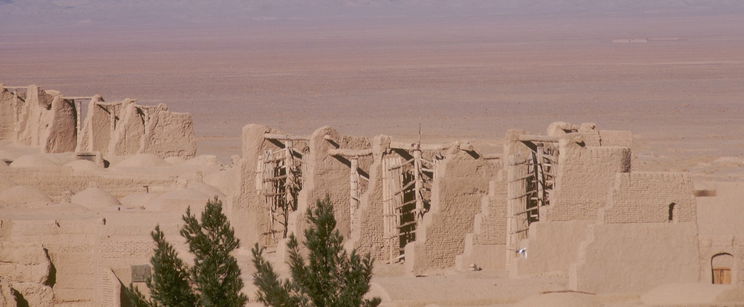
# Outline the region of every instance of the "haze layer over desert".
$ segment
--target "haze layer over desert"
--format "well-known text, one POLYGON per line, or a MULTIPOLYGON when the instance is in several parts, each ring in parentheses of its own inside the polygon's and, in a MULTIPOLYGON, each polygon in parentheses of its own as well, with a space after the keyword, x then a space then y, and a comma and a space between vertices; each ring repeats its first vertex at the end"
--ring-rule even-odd
POLYGON ((671 16, 660 14, 648 16, 507 16, 459 18, 375 19, 328 21, 267 22, 236 26, 141 28, 130 31, 123 27, 101 32, 92 27, 45 33, 24 33, 22 29, 2 34, 0 79, 22 84, 37 83, 69 93, 97 93, 113 99, 136 98, 148 103, 164 103, 193 114, 202 151, 228 156, 238 152, 237 138, 243 122, 271 122, 297 133, 306 133, 325 123, 355 134, 368 135, 383 133, 409 138, 417 135, 420 122, 425 137, 433 140, 463 138, 488 140, 498 138, 509 126, 537 129, 556 119, 597 122, 611 128, 632 128, 639 136, 642 146, 655 146, 655 153, 710 156, 734 154, 732 146, 718 146, 720 138, 741 145, 742 97, 744 79, 744 24, 743 15, 671 16), (648 39, 647 43, 612 43, 624 39, 648 39))
MULTIPOLYGON (((21 101, 38 101, 48 109, 22 109, 29 118, 50 110, 77 114, 67 132, 27 132, 50 128, 43 114, 37 126, 16 118, 13 136, 0 139, 0 244, 21 251, 0 262, 15 263, 28 256, 36 267, 53 263, 60 273, 59 284, 38 286, 17 268, 0 269, 0 286, 32 295, 35 302, 57 306, 114 304, 104 283, 134 282, 134 266, 147 264, 151 250, 149 232, 158 223, 175 239, 185 206, 200 208, 208 198, 219 196, 242 244, 238 257, 251 303, 256 290, 251 281, 250 247, 257 242, 268 247, 282 274, 284 233, 302 233, 304 211, 325 193, 338 202, 339 226, 350 246, 373 254, 378 261, 372 294, 381 296, 385 306, 466 305, 521 306, 631 306, 744 304, 744 276, 743 214, 744 160, 744 5, 729 1, 399 1, 219 1, 207 4, 190 1, 27 1, 0 0, 0 86, 0 98, 21 111, 21 101), (48 243, 57 240, 93 250, 88 256, 92 278, 84 277, 65 243, 48 243), (266 183, 293 172, 301 173, 296 191, 266 183), (289 202, 296 207, 280 230, 273 205, 289 202), (99 107, 111 115, 111 123, 100 124, 91 110, 99 107), (138 125, 137 144, 126 142, 132 133, 120 123, 138 125), (118 242, 131 248, 113 257, 107 247, 118 242), (93 228, 98 237, 91 242, 75 237, 93 228), (417 216, 411 229, 403 230, 408 215, 417 216), (517 201, 538 190, 543 196, 517 201), (72 139, 64 145, 54 133, 72 139)), ((176 249, 188 253, 182 241, 176 249)))

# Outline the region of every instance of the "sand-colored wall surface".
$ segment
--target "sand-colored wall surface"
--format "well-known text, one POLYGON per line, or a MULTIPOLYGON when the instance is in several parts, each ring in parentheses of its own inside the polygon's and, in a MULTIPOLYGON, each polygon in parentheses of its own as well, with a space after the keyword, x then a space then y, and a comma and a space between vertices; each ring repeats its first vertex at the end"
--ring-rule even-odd
POLYGON ((476 268, 485 270, 504 271, 506 262, 506 248, 507 230, 506 223, 507 219, 506 210, 506 186, 502 170, 496 174, 489 184, 489 193, 481 198, 481 204, 480 211, 474 218, 473 232, 466 234, 464 243, 465 245, 463 253, 457 256, 456 261, 456 268, 460 270, 464 270, 476 268))
POLYGON ((1 90, 0 93, 0 139, 6 140, 9 139, 14 139, 16 134, 16 127, 17 107, 17 102, 20 98, 8 91, 1 90))
POLYGON ((491 179, 498 172, 499 166, 483 159, 476 159, 468 153, 457 148, 448 152, 448 156, 436 166, 435 176, 432 187, 431 209, 424 215, 423 222, 416 228, 416 241, 406 245, 406 266, 410 272, 420 274, 430 270, 442 269, 454 266, 456 256, 464 252, 465 244, 465 235, 473 231, 474 218, 480 209, 481 196, 488 194, 488 186, 491 179))
POLYGON ((667 223, 644 223, 642 224, 598 224, 591 226, 588 232, 590 237, 582 245, 578 261, 570 272, 570 286, 576 290, 592 292, 607 292, 632 293, 645 292, 660 284, 678 282, 694 282, 698 280, 699 274, 697 228, 694 223, 671 224, 667 223))
POLYGON ((237 237, 251 245, 254 241, 266 243, 267 238, 263 238, 269 228, 269 220, 266 213, 268 209, 265 203, 265 197, 259 194, 259 189, 264 182, 257 182, 257 177, 259 158, 263 155, 265 150, 278 150, 279 146, 265 140, 264 133, 279 132, 262 125, 253 124, 243 127, 242 154, 239 165, 239 180, 233 206, 230 211, 233 219, 235 225, 237 237))
POLYGON ((118 103, 105 103, 99 95, 88 97, 65 97, 58 91, 44 90, 34 85, 22 87, 4 88, 0 83, 0 106, 3 112, 0 121, 0 140, 8 140, 17 144, 41 148, 41 152, 50 153, 79 152, 122 156, 147 153, 156 155, 163 158, 172 157, 190 158, 196 156, 196 142, 194 134, 191 114, 170 112, 164 103, 154 107, 138 105, 134 100, 128 99, 118 103), (83 108, 80 100, 88 100, 87 107, 83 108))
POLYGON ((686 174, 672 173, 656 173, 635 172, 616 175, 610 196, 611 205, 603 211, 603 218, 606 223, 659 223, 672 222, 695 223, 697 209, 693 192, 693 185, 690 177, 686 174))
POLYGON ((516 258, 509 269, 512 276, 527 276, 537 274, 549 273, 566 275, 578 256, 580 245, 587 232, 587 227, 591 225, 591 221, 584 220, 562 221, 538 222, 531 225, 528 236, 529 240, 519 246, 526 249, 526 256, 517 254, 512 250, 508 256, 516 258))
POLYGON ((358 248, 359 251, 369 253, 377 259, 386 259, 386 240, 384 239, 383 204, 382 159, 386 148, 388 148, 391 141, 390 136, 376 136, 371 141, 373 157, 373 161, 370 165, 368 174, 370 179, 366 193, 362 195, 358 212, 358 221, 356 229, 352 229, 347 246, 348 245, 353 248, 358 248))
POLYGON ((701 182, 695 186, 710 191, 714 191, 713 195, 702 196, 696 198, 697 206, 697 222, 700 233, 700 265, 701 269, 700 280, 706 282, 712 282, 712 267, 719 265, 713 262, 717 256, 731 257, 730 263, 722 265, 731 268, 733 284, 744 285, 744 260, 742 256, 744 252, 744 237, 743 218, 740 213, 744 204, 742 197, 744 193, 744 184, 740 182, 701 182))
POLYGON ((555 201, 548 210, 547 216, 550 221, 565 221, 579 219, 595 219, 598 209, 606 205, 608 191, 614 182, 615 173, 622 173, 630 171, 631 155, 630 149, 625 147, 599 147, 589 146, 583 147, 571 141, 566 141, 560 148, 558 167, 558 173, 555 190, 553 194, 555 201))

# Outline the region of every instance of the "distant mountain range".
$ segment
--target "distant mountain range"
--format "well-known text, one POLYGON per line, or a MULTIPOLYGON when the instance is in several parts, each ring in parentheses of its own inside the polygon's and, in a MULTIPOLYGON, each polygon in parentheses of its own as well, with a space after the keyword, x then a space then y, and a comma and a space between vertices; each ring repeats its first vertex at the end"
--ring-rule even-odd
POLYGON ((0 28, 62 26, 100 27, 109 25, 156 24, 238 23, 271 20, 380 18, 455 17, 514 15, 565 15, 588 14, 710 14, 744 12, 744 1, 740 0, 208 0, 0 0, 0 28))

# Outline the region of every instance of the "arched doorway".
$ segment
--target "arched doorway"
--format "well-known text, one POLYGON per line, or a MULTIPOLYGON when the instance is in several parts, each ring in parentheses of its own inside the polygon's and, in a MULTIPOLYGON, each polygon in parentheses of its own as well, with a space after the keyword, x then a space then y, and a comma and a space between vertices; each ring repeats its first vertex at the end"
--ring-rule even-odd
POLYGON ((720 253, 715 255, 711 258, 712 280, 712 284, 732 284, 732 270, 734 262, 733 254, 725 253, 720 253))

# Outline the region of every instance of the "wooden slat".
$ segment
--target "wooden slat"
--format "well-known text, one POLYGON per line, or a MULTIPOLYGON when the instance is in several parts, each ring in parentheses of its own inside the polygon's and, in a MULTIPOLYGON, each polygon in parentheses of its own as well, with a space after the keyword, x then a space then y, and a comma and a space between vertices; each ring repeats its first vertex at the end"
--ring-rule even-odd
POLYGON ((403 228, 413 225, 417 224, 417 221, 413 220, 415 221, 410 221, 405 223, 398 226, 398 228, 403 228))
POLYGON ((531 142, 550 143, 557 143, 559 140, 559 138, 555 137, 540 135, 520 135, 518 139, 519 141, 526 142, 531 142))
POLYGON ((520 215, 530 212, 539 210, 539 207, 532 207, 534 208, 527 209, 523 211, 519 212, 518 212, 514 215, 520 215))
POLYGON ((530 191, 524 194, 511 198, 509 198, 513 200, 515 199, 519 199, 529 195, 533 194, 537 192, 536 190, 531 190, 533 191, 530 191))
POLYGON ((268 133, 264 134, 264 139, 272 139, 282 141, 288 140, 291 141, 295 140, 306 141, 310 139, 307 137, 290 135, 284 134, 279 134, 268 133))
POLYGON ((263 180, 264 182, 268 182, 277 181, 283 180, 287 178, 287 175, 280 175, 280 176, 265 178, 263 180))
POLYGON ((414 159, 411 159, 395 166, 389 167, 391 168, 388 170, 392 170, 401 168, 408 164, 410 164, 414 162, 414 159))
POLYGON ((370 149, 329 149, 327 154, 334 156, 341 156, 354 157, 367 156, 372 155, 372 150, 370 149))
POLYGON ((395 195, 393 196, 398 195, 407 190, 411 188, 411 186, 415 184, 415 183, 416 182, 412 181, 410 182, 400 190, 392 194, 395 195))
POLYGON ((413 204, 415 203, 415 199, 413 200, 411 200, 403 203, 399 205, 396 209, 399 209, 408 205, 413 204))

